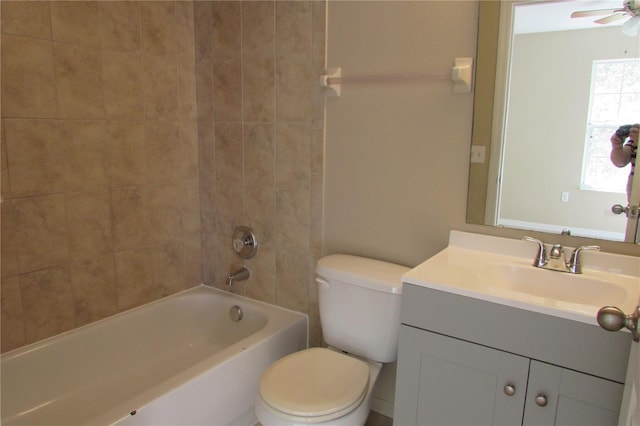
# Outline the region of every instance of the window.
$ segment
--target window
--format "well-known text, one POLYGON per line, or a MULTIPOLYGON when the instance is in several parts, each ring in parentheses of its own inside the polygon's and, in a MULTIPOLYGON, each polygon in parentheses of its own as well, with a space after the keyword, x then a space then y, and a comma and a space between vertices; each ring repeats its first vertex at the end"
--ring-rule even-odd
POLYGON ((625 192, 626 184, 630 166, 623 168, 616 168, 610 161, 611 144, 610 137, 620 125, 640 122, 640 59, 623 59, 621 60, 599 60, 593 62, 589 113, 586 136, 581 184, 581 189, 605 191, 610 192, 625 192))

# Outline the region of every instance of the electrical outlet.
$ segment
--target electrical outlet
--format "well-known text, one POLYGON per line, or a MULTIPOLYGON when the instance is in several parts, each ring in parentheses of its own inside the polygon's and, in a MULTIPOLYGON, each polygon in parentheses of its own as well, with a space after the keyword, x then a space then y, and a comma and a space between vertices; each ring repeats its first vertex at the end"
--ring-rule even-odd
POLYGON ((484 163, 485 161, 485 153, 486 147, 484 146, 475 146, 475 145, 471 147, 471 157, 470 159, 471 163, 484 163))
POLYGON ((561 195, 561 201, 564 202, 568 202, 569 200, 569 192, 562 192, 561 195))

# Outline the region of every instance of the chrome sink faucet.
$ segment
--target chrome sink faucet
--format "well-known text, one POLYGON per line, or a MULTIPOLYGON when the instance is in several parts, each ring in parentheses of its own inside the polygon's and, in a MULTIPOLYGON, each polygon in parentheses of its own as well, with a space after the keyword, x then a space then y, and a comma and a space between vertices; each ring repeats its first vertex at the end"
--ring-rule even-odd
POLYGON ((568 261, 567 261, 563 246, 559 244, 554 244, 549 252, 543 242, 532 237, 524 236, 523 240, 529 241, 538 244, 538 251, 534 259, 533 266, 540 268, 569 273, 578 274, 582 274, 582 265, 580 259, 580 253, 584 250, 600 250, 600 246, 581 246, 573 250, 568 261))

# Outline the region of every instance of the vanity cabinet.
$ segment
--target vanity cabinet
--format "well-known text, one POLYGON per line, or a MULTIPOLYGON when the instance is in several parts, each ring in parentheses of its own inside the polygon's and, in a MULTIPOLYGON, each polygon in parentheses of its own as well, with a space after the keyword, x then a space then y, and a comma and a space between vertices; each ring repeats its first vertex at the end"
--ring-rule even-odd
POLYGON ((616 425, 621 400, 630 337, 623 333, 608 333, 595 326, 422 287, 405 284, 403 291, 402 323, 400 333, 394 421, 395 425, 561 425, 616 425))

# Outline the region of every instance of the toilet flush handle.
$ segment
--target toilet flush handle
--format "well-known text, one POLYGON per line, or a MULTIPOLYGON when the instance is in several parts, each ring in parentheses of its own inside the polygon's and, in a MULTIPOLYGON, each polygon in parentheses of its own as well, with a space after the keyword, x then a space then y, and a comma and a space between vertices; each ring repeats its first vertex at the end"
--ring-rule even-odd
POLYGON ((315 279, 317 283, 325 289, 327 289, 331 288, 331 284, 327 281, 325 279, 318 277, 315 278, 315 279))

